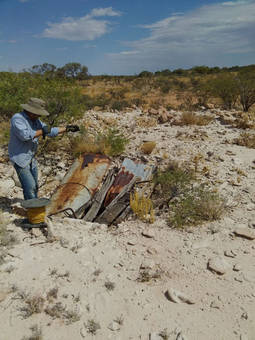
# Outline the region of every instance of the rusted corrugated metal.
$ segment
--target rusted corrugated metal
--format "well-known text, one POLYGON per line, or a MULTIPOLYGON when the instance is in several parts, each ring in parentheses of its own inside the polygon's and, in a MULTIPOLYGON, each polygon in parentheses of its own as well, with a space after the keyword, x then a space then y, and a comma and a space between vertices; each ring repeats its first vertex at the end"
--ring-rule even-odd
POLYGON ((110 166, 111 161, 108 157, 98 154, 84 154, 75 161, 67 173, 59 187, 52 197, 51 200, 51 204, 47 210, 48 215, 54 214, 62 210, 69 208, 76 212, 83 206, 93 197, 110 166))
POLYGON ((104 204, 105 207, 109 205, 110 203, 121 191, 133 178, 135 176, 141 181, 145 181, 149 179, 151 176, 153 169, 153 167, 149 165, 144 164, 137 161, 132 161, 131 159, 125 158, 122 164, 121 168, 114 181, 112 186, 109 190, 107 194, 105 199, 104 204))

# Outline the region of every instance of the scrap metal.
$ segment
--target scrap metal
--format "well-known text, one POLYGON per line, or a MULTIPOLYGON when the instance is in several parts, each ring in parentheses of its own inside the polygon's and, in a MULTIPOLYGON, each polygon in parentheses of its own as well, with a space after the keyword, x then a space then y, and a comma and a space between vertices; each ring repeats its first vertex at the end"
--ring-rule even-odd
POLYGON ((51 203, 47 210, 47 214, 50 215, 56 214, 60 211, 68 209, 72 209, 78 218, 81 211, 81 208, 85 206, 95 194, 104 177, 110 166, 111 162, 108 157, 100 154, 90 154, 82 154, 73 164, 65 176, 62 182, 55 193, 53 195, 51 199, 51 203))
POLYGON ((133 178, 134 176, 140 181, 145 181, 149 179, 151 177, 154 167, 150 165, 148 165, 131 160, 132 159, 125 158, 121 166, 121 168, 114 181, 106 196, 104 203, 104 207, 108 206, 114 199, 133 178))

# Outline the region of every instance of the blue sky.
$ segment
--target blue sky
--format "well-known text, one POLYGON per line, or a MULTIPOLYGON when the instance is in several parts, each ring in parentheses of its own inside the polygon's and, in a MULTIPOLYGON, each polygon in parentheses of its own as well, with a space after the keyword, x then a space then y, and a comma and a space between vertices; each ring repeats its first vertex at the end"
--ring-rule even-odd
POLYGON ((255 0, 226 0, 222 2, 213 0, 80 0, 0 0, 0 71, 7 70, 19 71, 37 64, 50 63, 59 67, 69 62, 77 62, 87 66, 91 74, 137 74, 144 70, 154 71, 166 69, 187 68, 199 65, 216 66, 227 66, 255 64, 255 0))

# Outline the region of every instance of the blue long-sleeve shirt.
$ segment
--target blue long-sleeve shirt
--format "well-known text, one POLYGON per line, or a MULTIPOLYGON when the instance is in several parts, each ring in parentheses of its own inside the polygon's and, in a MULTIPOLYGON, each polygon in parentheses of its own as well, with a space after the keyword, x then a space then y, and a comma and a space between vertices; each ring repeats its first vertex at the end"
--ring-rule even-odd
MULTIPOLYGON (((38 138, 35 138, 36 131, 42 129, 46 124, 40 121, 40 119, 33 120, 32 121, 24 111, 19 113, 14 114, 11 120, 10 137, 8 149, 9 153, 10 160, 14 163, 23 168, 27 166, 35 155, 38 145, 38 138)), ((59 129, 56 127, 52 127, 50 133, 46 136, 54 137, 58 135, 59 129)))

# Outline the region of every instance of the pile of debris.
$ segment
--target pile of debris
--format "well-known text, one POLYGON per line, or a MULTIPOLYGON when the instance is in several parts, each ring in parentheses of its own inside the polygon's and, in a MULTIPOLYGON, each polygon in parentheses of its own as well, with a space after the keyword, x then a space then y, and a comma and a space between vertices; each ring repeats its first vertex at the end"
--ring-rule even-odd
POLYGON ((145 164, 125 158, 120 168, 112 167, 112 162, 108 157, 100 154, 90 154, 82 154, 73 164, 63 179, 61 183, 51 198, 51 203, 47 209, 47 215, 50 216, 63 213, 67 216, 86 220, 87 221, 100 223, 109 225, 113 224, 117 224, 124 220, 130 211, 130 193, 134 186, 139 184, 140 186, 148 182, 151 178, 154 168, 152 165, 145 164))

